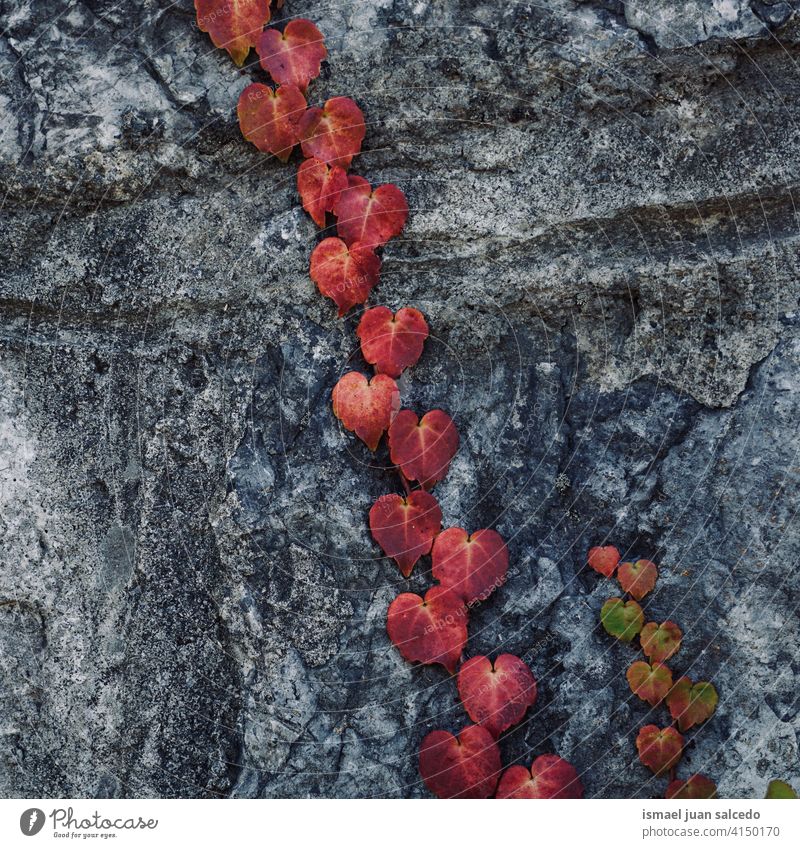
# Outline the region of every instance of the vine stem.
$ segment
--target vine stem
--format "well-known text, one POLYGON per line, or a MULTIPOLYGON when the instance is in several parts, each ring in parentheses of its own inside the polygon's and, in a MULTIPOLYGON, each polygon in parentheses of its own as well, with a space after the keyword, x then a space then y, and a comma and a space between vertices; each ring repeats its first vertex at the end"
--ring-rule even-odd
POLYGON ((398 466, 394 467, 398 474, 407 496, 411 494, 412 489, 409 483, 398 466))

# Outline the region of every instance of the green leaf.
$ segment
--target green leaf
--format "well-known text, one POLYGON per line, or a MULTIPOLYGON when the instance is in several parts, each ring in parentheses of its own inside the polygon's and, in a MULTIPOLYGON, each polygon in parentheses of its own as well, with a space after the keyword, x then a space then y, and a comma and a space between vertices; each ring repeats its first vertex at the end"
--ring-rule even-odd
POLYGON ((628 644, 641 631, 644 621, 644 614, 639 604, 635 601, 628 601, 627 603, 620 598, 611 598, 606 601, 600 612, 600 620, 603 627, 608 634, 628 644))
POLYGON ((767 799, 797 799, 798 795, 789 784, 776 778, 769 783, 765 797, 767 799))

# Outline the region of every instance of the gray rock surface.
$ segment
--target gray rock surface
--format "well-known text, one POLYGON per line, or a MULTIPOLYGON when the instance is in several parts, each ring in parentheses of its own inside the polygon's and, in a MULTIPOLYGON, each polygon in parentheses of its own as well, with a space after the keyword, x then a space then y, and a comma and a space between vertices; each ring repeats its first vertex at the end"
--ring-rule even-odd
MULTIPOLYGON (((762 797, 770 777, 799 782, 798 527, 800 367, 797 186, 800 175, 800 3, 738 0, 484 2, 480 0, 287 0, 286 14, 312 17, 326 34, 331 57, 309 98, 349 94, 361 103, 370 126, 357 172, 402 186, 413 209, 405 235, 387 246, 377 301, 423 308, 434 332, 421 362, 401 383, 406 405, 449 409, 461 431, 462 447, 438 493, 447 523, 495 527, 509 539, 513 577, 471 617, 469 653, 511 651, 528 659, 540 682, 539 701, 524 723, 501 740, 506 763, 555 750, 578 766, 590 797, 658 797, 665 787, 637 762, 633 740, 642 723, 665 720, 630 695, 623 673, 634 653, 598 631, 598 610, 614 586, 584 568, 587 546, 606 540, 663 565, 647 614, 678 621, 686 638, 674 668, 716 683, 719 712, 693 736, 682 773, 700 770, 717 779, 722 796, 762 797)), ((308 257, 319 233, 297 203, 293 172, 245 144, 235 123, 235 98, 257 69, 239 70, 194 27, 192 3, 0 0, 2 226, 0 238, 0 796, 422 796, 415 751, 427 730, 465 724, 453 681, 442 670, 403 663, 384 632, 386 606, 399 591, 431 584, 426 565, 406 582, 370 541, 365 514, 376 496, 398 488, 383 448, 375 457, 336 424, 328 394, 342 370, 363 366, 354 345, 355 314, 342 323, 308 278, 308 257)))

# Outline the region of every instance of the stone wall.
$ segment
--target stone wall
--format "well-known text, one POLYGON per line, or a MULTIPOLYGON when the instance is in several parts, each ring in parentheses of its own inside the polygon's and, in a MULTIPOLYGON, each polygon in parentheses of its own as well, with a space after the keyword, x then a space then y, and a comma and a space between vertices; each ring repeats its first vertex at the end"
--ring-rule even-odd
MULTIPOLYGON (((538 706, 501 742, 505 761, 555 750, 578 766, 589 796, 650 797, 664 790, 635 759, 634 734, 652 715, 629 692, 623 673, 632 653, 597 631, 598 610, 612 587, 584 569, 586 547, 606 538, 663 566, 648 612, 680 622, 686 634, 677 668, 714 682, 722 696, 716 717, 694 736, 685 767, 717 778, 721 795, 761 797, 772 776, 798 782, 798 434, 800 367, 797 188, 800 171, 800 3, 735 0, 485 2, 481 0, 287 0, 286 13, 312 18, 327 36, 330 58, 311 98, 348 94, 360 102, 369 123, 365 150, 354 167, 373 182, 395 181, 407 194, 412 212, 405 234, 386 248, 379 301, 423 308, 433 329, 425 356, 401 385, 407 404, 451 411, 463 445, 438 493, 448 524, 495 526, 509 540, 513 578, 472 616, 469 653, 508 651, 526 658, 540 681, 538 706)), ((329 392, 343 368, 363 366, 354 345, 355 316, 341 322, 308 278, 308 260, 319 231, 298 205, 293 171, 244 143, 235 120, 235 99, 255 71, 241 72, 196 29, 190 1, 0 0, 2 224, 0 262, 0 796, 422 796, 415 751, 427 730, 463 724, 454 684, 442 670, 404 664, 384 633, 385 610, 398 591, 430 585, 423 568, 406 583, 370 540, 365 514, 376 497, 397 487, 383 448, 374 459, 330 414, 329 392)))

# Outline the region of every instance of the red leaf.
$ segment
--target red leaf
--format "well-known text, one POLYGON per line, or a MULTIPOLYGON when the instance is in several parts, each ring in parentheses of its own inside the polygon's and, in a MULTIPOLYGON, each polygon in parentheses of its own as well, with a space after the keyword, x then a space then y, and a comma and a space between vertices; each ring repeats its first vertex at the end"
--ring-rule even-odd
POLYGON ((458 690, 466 711, 472 720, 486 729, 495 737, 522 719, 528 708, 535 703, 537 696, 537 687, 535 679, 527 665, 518 657, 508 654, 502 654, 492 663, 486 656, 479 656, 469 659, 460 667, 458 675, 458 690))
POLYGON ((492 736, 480 726, 472 725, 463 729, 457 737, 444 730, 433 731, 424 738, 420 746, 419 771, 428 789, 439 798, 489 798, 494 792, 502 765, 499 750, 492 736))
POLYGON ((435 579, 458 594, 468 605, 484 599, 505 582, 508 566, 508 551, 503 539, 496 531, 488 529, 478 530, 470 536, 460 527, 446 529, 435 540, 432 552, 432 571, 435 579))
POLYGON ((282 162, 286 162, 298 140, 297 131, 297 123, 306 106, 306 102, 301 92, 294 86, 281 86, 276 90, 259 83, 253 83, 245 88, 240 96, 237 107, 237 112, 241 130, 245 138, 256 146, 260 151, 272 153, 282 162))
POLYGON ((453 674, 467 639, 467 611, 460 599, 441 586, 435 586, 428 590, 424 598, 412 593, 402 593, 390 604, 387 616, 387 631, 391 640, 406 660, 427 664, 440 663, 453 674))
POLYGON ((258 38, 256 46, 262 68, 269 73, 277 84, 289 84, 297 86, 301 91, 305 91, 310 80, 319 76, 321 63, 327 56, 323 35, 311 21, 306 19, 295 19, 288 23, 282 33, 276 29, 265 30, 258 38))
POLYGON ((583 788, 577 773, 573 766, 556 755, 545 754, 536 758, 529 769, 519 765, 513 765, 503 773, 495 797, 502 799, 579 799, 583 797, 583 788))
POLYGON ((636 661, 628 669, 626 675, 632 692, 652 706, 656 705, 664 699, 672 686, 672 674, 669 668, 665 665, 658 663, 649 664, 642 661, 636 661))
POLYGON ((711 683, 703 681, 693 684, 689 677, 682 677, 675 684, 666 697, 668 708, 673 719, 677 720, 680 731, 686 731, 709 718, 715 710, 718 702, 718 695, 715 688, 711 683))
POLYGON ((339 165, 345 169, 349 167, 353 158, 360 150, 366 129, 362 112, 355 102, 346 97, 335 97, 326 102, 324 108, 314 107, 308 109, 300 122, 299 129, 303 154, 308 158, 314 157, 331 165, 339 165))
POLYGON ((617 578, 623 591, 627 592, 638 601, 643 599, 654 588, 658 574, 655 564, 647 560, 639 560, 634 563, 626 562, 619 566, 617 573, 617 578))
POLYGON ((339 193, 347 186, 347 176, 345 170, 338 166, 330 167, 324 162, 313 158, 304 160, 298 170, 297 179, 298 191, 301 197, 303 207, 319 227, 325 227, 326 221, 326 212, 331 212, 339 193))
POLYGON ((418 360, 422 352, 424 342, 428 335, 428 326, 421 312, 411 307, 403 307, 394 314, 386 306, 376 306, 364 312, 357 328, 357 334, 361 342, 361 351, 366 361, 373 365, 377 373, 385 373, 393 377, 399 377, 404 369, 414 365, 418 360))
POLYGON ((666 790, 665 798, 670 799, 711 799, 717 797, 717 791, 716 784, 708 778, 702 775, 696 774, 685 780, 674 780, 670 782, 666 790))
POLYGON ((674 622, 666 621, 660 624, 653 622, 647 623, 640 632, 640 643, 643 651, 650 661, 657 662, 665 662, 677 652, 681 645, 682 631, 674 622))
POLYGON ((214 45, 227 50, 237 66, 241 66, 246 59, 250 49, 254 45, 264 26, 270 19, 270 0, 195 0, 198 29, 209 34, 214 45))
POLYGON ((677 764, 681 757, 684 745, 684 737, 673 727, 659 728, 655 725, 651 724, 641 728, 637 737, 636 744, 639 755, 640 761, 656 775, 660 775, 667 772, 677 764))
POLYGON ((408 215, 408 206, 404 193, 393 184, 380 185, 373 190, 367 180, 359 176, 351 175, 348 181, 348 187, 339 195, 334 210, 337 220, 337 233, 349 244, 359 242, 374 247, 382 246, 403 231, 408 215))
POLYGON ((339 309, 338 315, 342 316, 353 306, 364 302, 378 281, 380 269, 380 260, 370 248, 355 244, 349 248, 341 239, 330 237, 320 242, 312 253, 310 275, 321 293, 335 302, 339 309))
POLYGON ((389 430, 389 449, 392 463, 399 467, 406 479, 419 481, 420 485, 428 490, 446 475, 451 461, 457 449, 459 441, 458 433, 450 417, 440 409, 427 412, 420 421, 412 410, 405 409, 400 411, 394 419, 389 430))
POLYGON ((620 560, 620 555, 618 550, 615 546, 591 547, 588 554, 588 565, 594 570, 607 577, 612 577, 620 560))
POLYGON ((373 505, 369 514, 369 522, 372 535, 386 555, 395 559, 404 577, 409 577, 415 564, 421 556, 429 553, 435 536, 441 529, 442 513, 438 503, 434 497, 425 491, 417 490, 404 497, 394 494, 381 496, 373 505))
POLYGON ((372 451, 376 449, 382 435, 389 426, 393 415, 399 406, 399 391, 394 380, 384 375, 376 375, 370 380, 364 375, 358 372, 347 372, 338 382, 333 390, 333 412, 342 422, 345 428, 355 433, 372 451))

